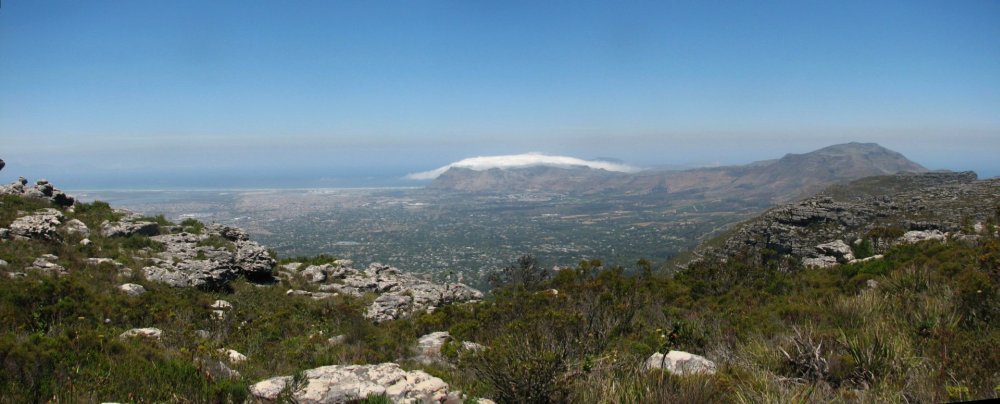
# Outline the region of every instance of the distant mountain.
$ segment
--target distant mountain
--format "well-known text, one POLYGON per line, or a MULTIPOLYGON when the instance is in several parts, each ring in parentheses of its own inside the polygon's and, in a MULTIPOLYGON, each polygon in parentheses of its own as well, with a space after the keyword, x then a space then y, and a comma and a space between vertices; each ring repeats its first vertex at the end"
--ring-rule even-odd
POLYGON ((768 203, 784 202, 814 193, 833 184, 870 176, 891 174, 899 172, 927 172, 925 168, 898 153, 873 143, 848 143, 826 147, 806 154, 788 154, 779 159, 757 162, 745 165, 695 169, 679 171, 653 170, 635 173, 615 172, 585 167, 561 167, 539 166, 523 168, 495 168, 483 170, 453 167, 438 176, 427 188, 442 191, 497 193, 536 192, 551 192, 589 194, 614 192, 626 195, 653 195, 688 199, 717 198, 750 198, 757 202, 768 203))

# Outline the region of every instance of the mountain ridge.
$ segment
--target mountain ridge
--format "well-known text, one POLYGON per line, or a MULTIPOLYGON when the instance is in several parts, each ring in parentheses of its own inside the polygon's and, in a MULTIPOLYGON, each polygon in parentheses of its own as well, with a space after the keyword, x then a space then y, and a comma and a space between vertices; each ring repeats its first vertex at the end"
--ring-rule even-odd
POLYGON ((536 167, 477 170, 452 166, 426 187, 436 191, 490 193, 541 192, 561 192, 579 194, 589 194, 613 192, 629 195, 653 195, 671 197, 723 198, 730 197, 752 198, 772 203, 792 200, 815 192, 835 183, 876 175, 884 175, 899 172, 927 172, 926 168, 908 159, 901 154, 874 143, 861 143, 853 142, 825 147, 811 152, 800 154, 789 153, 778 159, 760 161, 744 165, 701 168, 685 170, 651 170, 634 173, 614 172, 592 168, 536 167))

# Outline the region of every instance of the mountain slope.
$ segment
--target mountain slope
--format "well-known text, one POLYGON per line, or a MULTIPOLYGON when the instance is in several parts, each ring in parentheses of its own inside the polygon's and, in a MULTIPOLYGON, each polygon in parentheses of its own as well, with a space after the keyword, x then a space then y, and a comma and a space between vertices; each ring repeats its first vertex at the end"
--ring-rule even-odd
MULTIPOLYGON (((831 186, 815 196, 795 203, 779 206, 739 226, 699 248, 694 255, 700 257, 769 259, 762 256, 788 256, 804 262, 828 256, 831 243, 839 245, 853 256, 863 250, 863 255, 881 253, 893 245, 929 238, 940 239, 947 237, 962 239, 974 236, 1000 221, 1000 179, 978 180, 974 172, 936 173, 900 173, 892 175, 867 177, 847 184, 831 186)), ((675 264, 684 265, 685 260, 681 259, 675 264)))
POLYGON ((677 171, 648 171, 632 174, 585 168, 532 167, 528 168, 476 170, 460 168, 452 168, 437 178, 428 188, 437 191, 510 193, 515 192, 558 192, 584 194, 615 192, 626 195, 652 195, 683 198, 751 198, 764 203, 782 202, 813 193, 834 183, 871 176, 903 172, 926 172, 925 168, 907 159, 902 155, 873 143, 848 143, 828 147, 804 154, 789 154, 779 159, 745 165, 677 171))

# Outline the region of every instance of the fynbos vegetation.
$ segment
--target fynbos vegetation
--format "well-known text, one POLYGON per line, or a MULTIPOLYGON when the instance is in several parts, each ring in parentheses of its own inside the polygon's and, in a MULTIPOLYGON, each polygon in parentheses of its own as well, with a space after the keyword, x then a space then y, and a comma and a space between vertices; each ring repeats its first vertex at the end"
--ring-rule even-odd
MULTIPOLYGON (((123 227, 108 226, 128 215, 100 202, 55 208, 47 201, 5 195, 0 203, 0 228, 19 228, 28 215, 63 215, 55 236, 40 229, 39 238, 8 236, 0 244, 5 282, 0 283, 0 402, 84 401, 201 401, 240 402, 259 398, 308 401, 306 386, 322 386, 321 374, 341 374, 329 365, 371 365, 366 371, 410 372, 433 387, 426 397, 453 399, 483 397, 511 403, 590 402, 863 402, 880 401, 932 402, 993 398, 1000 396, 1000 355, 994 345, 1000 338, 1000 240, 990 227, 974 225, 951 238, 910 243, 887 242, 900 236, 892 227, 879 227, 849 251, 860 258, 879 252, 884 257, 821 268, 806 267, 792 257, 754 252, 721 259, 704 258, 672 273, 655 272, 647 260, 627 269, 588 259, 573 267, 546 269, 526 255, 492 275, 493 291, 478 301, 445 300, 413 311, 418 289, 393 291, 396 269, 374 265, 363 274, 349 268, 350 262, 329 256, 278 259, 274 278, 265 277, 269 253, 248 243, 239 228, 206 226, 190 218, 177 225, 161 217, 133 217, 132 235, 117 235, 123 227), (255 267, 195 288, 146 277, 148 267, 188 268, 186 260, 255 267), (695 370, 669 358, 700 358, 695 370), (145 223, 155 223, 160 235, 143 234, 145 223), (434 332, 441 337, 439 345, 424 342, 434 332), (165 263, 163 256, 182 250, 174 261, 165 263), (378 324, 371 318, 373 306, 381 310, 378 324)), ((369 396, 343 396, 370 402, 390 402, 404 397, 397 387, 369 396)))

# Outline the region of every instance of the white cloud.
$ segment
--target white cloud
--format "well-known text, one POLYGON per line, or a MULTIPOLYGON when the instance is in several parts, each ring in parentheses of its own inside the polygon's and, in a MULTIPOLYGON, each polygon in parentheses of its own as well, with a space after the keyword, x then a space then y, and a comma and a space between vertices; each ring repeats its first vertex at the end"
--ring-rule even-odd
POLYGON ((547 155, 539 153, 525 153, 527 154, 492 156, 482 156, 464 159, 433 170, 408 174, 406 178, 416 180, 432 180, 453 167, 465 168, 480 171, 496 168, 504 169, 537 166, 563 167, 563 168, 584 166, 594 169, 603 169, 608 171, 623 172, 629 173, 639 171, 639 168, 619 163, 595 160, 585 160, 572 157, 547 155))

